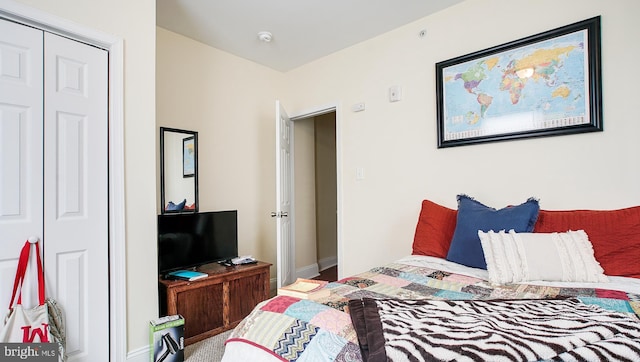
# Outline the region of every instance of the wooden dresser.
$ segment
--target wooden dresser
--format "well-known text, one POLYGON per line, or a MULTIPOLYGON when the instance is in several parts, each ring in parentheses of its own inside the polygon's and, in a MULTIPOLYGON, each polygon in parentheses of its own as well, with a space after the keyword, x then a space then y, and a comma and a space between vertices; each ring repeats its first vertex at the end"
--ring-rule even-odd
POLYGON ((160 316, 179 314, 185 318, 184 336, 186 345, 193 343, 233 328, 245 317, 251 312, 255 305, 269 297, 270 287, 270 263, 259 262, 255 264, 228 267, 213 263, 198 268, 199 272, 207 273, 208 277, 192 281, 183 281, 159 279, 160 316))

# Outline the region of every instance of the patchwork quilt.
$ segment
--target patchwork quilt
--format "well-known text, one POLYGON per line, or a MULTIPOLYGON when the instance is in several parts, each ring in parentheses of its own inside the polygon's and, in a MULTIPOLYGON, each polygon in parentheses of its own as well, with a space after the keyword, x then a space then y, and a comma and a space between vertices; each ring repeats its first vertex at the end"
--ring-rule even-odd
POLYGON ((422 266, 416 266, 399 263, 392 263, 352 277, 328 284, 331 294, 326 298, 315 300, 303 300, 286 296, 277 296, 261 303, 235 328, 226 343, 246 343, 261 349, 282 361, 363 361, 363 356, 349 310, 349 301, 382 300, 484 301, 535 300, 553 299, 570 301, 577 306, 596 306, 600 309, 622 316, 636 325, 640 314, 640 295, 621 291, 591 288, 571 288, 517 284, 495 286, 483 279, 422 266))

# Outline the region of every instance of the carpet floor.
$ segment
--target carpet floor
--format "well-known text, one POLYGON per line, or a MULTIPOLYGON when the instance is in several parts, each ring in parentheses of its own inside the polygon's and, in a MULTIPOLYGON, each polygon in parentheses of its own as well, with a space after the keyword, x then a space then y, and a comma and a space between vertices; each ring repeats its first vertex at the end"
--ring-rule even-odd
POLYGON ((224 343, 232 331, 230 330, 190 345, 185 347, 185 362, 221 362, 224 351, 224 343))

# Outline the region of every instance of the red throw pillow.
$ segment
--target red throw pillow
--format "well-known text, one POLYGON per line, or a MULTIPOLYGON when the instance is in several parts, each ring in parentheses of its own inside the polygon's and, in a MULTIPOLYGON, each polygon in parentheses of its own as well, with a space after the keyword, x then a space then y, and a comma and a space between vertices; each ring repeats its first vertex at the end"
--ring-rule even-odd
POLYGON ((569 230, 584 230, 592 243, 595 257, 604 270, 606 275, 640 278, 640 206, 614 210, 579 210, 557 211, 540 210, 534 232, 565 232, 569 230))
POLYGON ((422 206, 415 232, 413 246, 413 255, 422 255, 446 258, 456 226, 457 211, 440 205, 428 200, 423 200, 422 206))
POLYGON ((189 205, 185 205, 184 210, 195 210, 195 203, 193 203, 189 205))

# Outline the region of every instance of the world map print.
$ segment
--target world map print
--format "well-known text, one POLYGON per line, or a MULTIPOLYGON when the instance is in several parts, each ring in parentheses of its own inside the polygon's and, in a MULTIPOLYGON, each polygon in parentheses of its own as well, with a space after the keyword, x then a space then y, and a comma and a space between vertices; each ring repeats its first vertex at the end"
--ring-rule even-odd
POLYGON ((444 140, 451 140, 575 125, 590 123, 588 112, 589 89, 586 80, 587 30, 582 30, 529 45, 443 68, 444 140))

